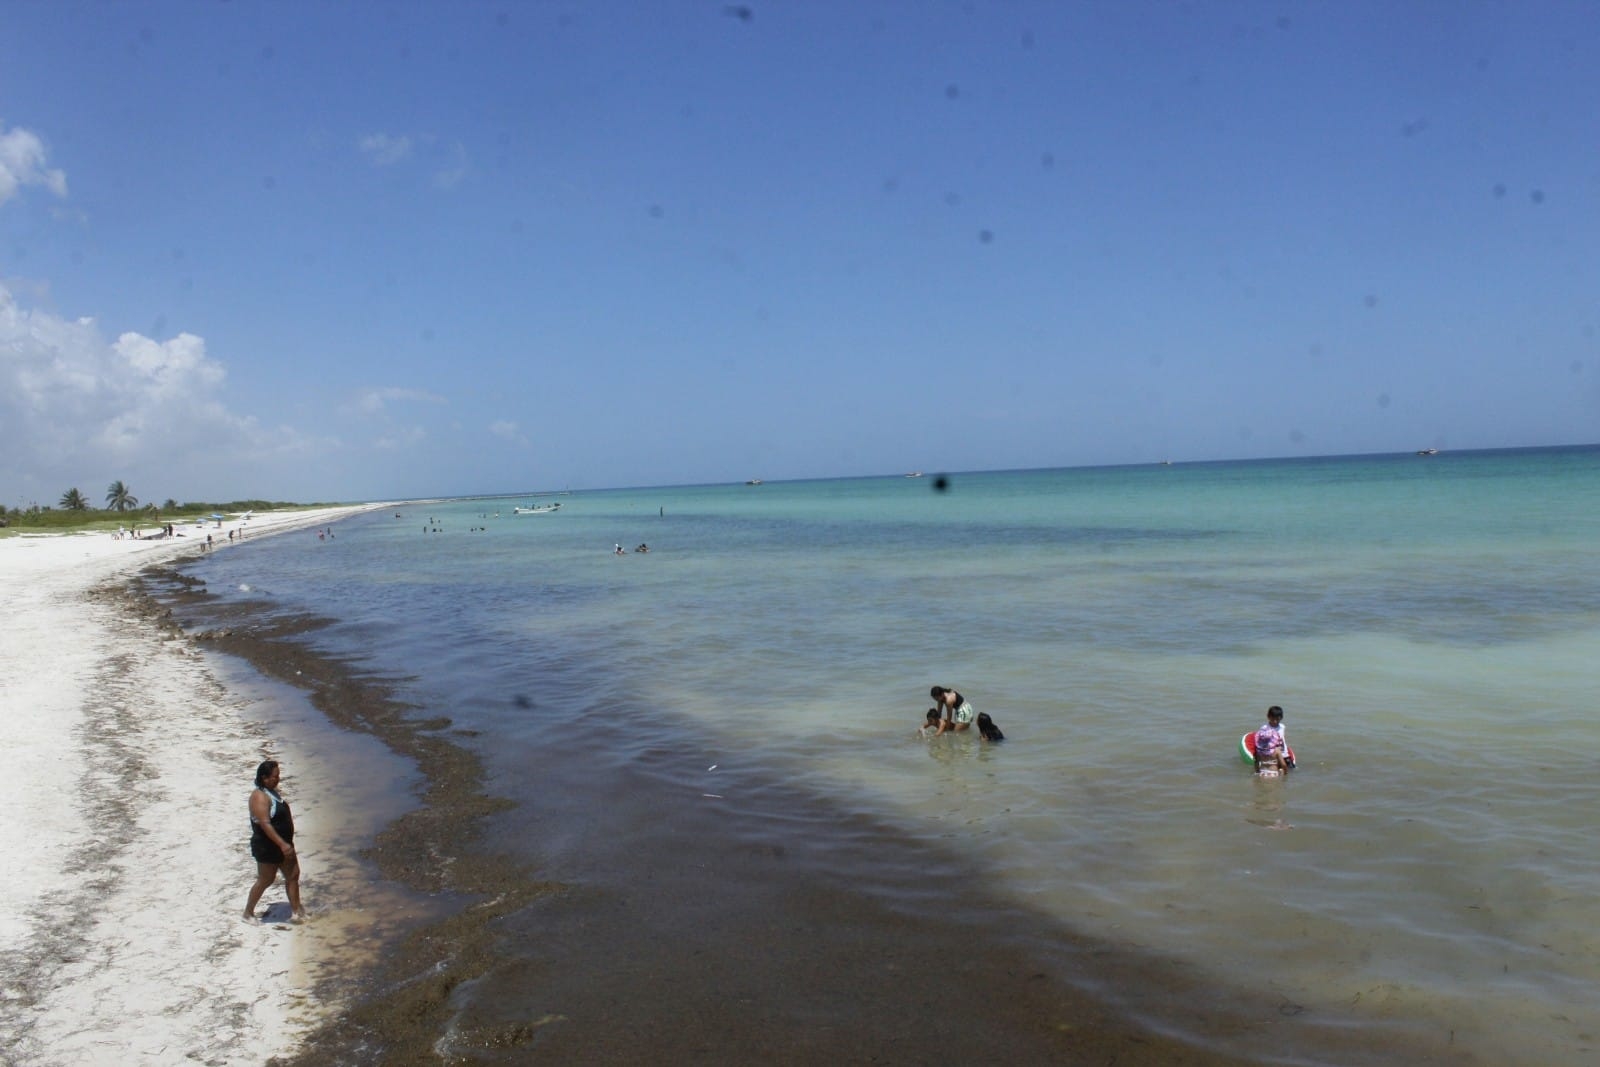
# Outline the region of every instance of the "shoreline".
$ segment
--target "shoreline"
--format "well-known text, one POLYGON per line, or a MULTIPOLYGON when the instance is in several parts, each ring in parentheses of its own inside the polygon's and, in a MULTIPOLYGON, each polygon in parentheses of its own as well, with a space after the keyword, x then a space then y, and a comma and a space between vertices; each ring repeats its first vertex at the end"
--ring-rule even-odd
MULTIPOLYGON (((1056 975, 1032 953, 1004 941, 978 946, 969 939, 997 920, 904 915, 858 891, 807 878, 772 897, 767 872, 756 874, 755 892, 722 899, 724 934, 757 953, 742 1009, 726 998, 726 975, 705 975, 701 950, 679 942, 674 931, 706 927, 705 902, 719 900, 727 883, 707 872, 749 862, 746 846, 726 841, 711 846, 721 859, 692 862, 665 911, 639 900, 619 917, 609 889, 546 882, 495 845, 512 802, 485 794, 483 761, 449 736, 473 737, 398 697, 406 681, 368 672, 359 664, 313 650, 299 639, 327 621, 249 601, 220 602, 192 575, 152 568, 129 584, 137 610, 180 628, 200 644, 241 660, 264 678, 294 686, 334 727, 372 736, 421 773, 420 805, 394 818, 363 852, 383 879, 426 897, 423 908, 377 934, 383 943, 364 971, 324 977, 347 994, 288 1052, 270 1061, 280 1067, 315 1067, 332 1062, 518 1062, 534 1048, 565 1061, 625 1062, 675 1049, 674 1058, 743 1063, 771 1042, 800 1051, 786 1063, 836 1062, 876 1043, 900 1047, 913 1063, 952 1046, 977 1059, 991 1054, 1021 1062, 1097 1061, 1218 1067, 1237 1058, 1173 1035, 1056 975), (456 990, 520 982, 531 965, 549 994, 572 1010, 527 1018, 517 1007, 459 1001, 456 990), (940 974, 964 987, 989 990, 995 998, 981 1026, 928 1000, 927 976, 940 974), (780 1004, 846 995, 860 1003, 862 1031, 817 1021, 780 1004), (643 1030, 614 1015, 618 995, 636 1004, 676 1003, 671 1022, 646 1006, 655 1023, 643 1030), (610 970, 608 960, 654 959, 649 978, 610 970), (531 931, 534 961, 504 942, 515 931, 531 931), (837 923, 845 943, 816 943, 818 931, 837 923), (797 925, 778 933, 765 904, 797 925), (888 969, 860 965, 867 943, 888 969), (671 901, 690 902, 685 915, 671 901)), ((616 867, 622 879, 656 883, 667 855, 684 859, 684 843, 674 838, 663 856, 635 854, 616 867)), ((1190 976, 1169 975, 1158 982, 1176 994, 1200 992, 1190 976)), ((977 894, 961 910, 976 915, 994 907, 977 894)), ((759 850, 758 867, 785 848, 775 842, 759 850)), ((1100 950, 1074 937, 1068 956, 1100 950)), ((1133 962, 1134 974, 1155 981, 1147 963, 1133 962)), ((710 831, 690 836, 709 843, 720 838, 710 831)))
MULTIPOLYGON (((324 960, 316 986, 339 1001, 272 1063, 311 1066, 334 1062, 429 1060, 456 1013, 449 996, 460 985, 480 977, 495 961, 493 924, 558 889, 502 855, 475 849, 489 817, 511 805, 484 792, 484 767, 474 752, 450 739, 451 721, 443 715, 412 717, 415 707, 396 696, 397 682, 312 649, 297 638, 327 624, 323 618, 281 613, 257 602, 222 603, 205 591, 203 580, 165 568, 151 568, 131 581, 127 593, 137 612, 156 617, 201 645, 239 661, 262 680, 294 689, 332 730, 377 742, 387 756, 411 769, 407 803, 390 806, 358 856, 369 868, 366 882, 334 888, 348 930, 360 929, 360 959, 324 960), (381 911, 389 917, 378 923, 372 916, 381 911)), ((503 1044, 506 1035, 489 1034, 482 1040, 503 1044)), ((322 929, 320 914, 309 928, 322 929)))
MULTIPOLYGON (((882 834, 893 865, 921 869, 952 911, 909 914, 864 890, 790 867, 782 834, 756 845, 709 808, 680 813, 646 843, 608 832, 592 812, 675 806, 637 777, 619 794, 591 798, 584 847, 607 871, 599 883, 581 875, 570 885, 540 879, 537 858, 519 864, 503 835, 522 832, 530 813, 485 792, 486 768, 471 739, 445 716, 405 701, 410 679, 376 674, 360 661, 318 651, 304 640, 329 621, 261 602, 213 597, 194 573, 146 572, 135 594, 202 644, 243 661, 262 676, 292 685, 337 727, 374 736, 420 771, 419 806, 393 819, 364 851, 384 880, 407 885, 436 906, 380 933, 383 942, 341 1000, 291 1053, 273 1061, 281 1067, 367 1062, 517 1063, 534 1053, 566 1062, 616 1063, 666 1058, 738 1064, 785 1049, 778 1062, 848 1062, 870 1053, 893 1062, 922 1062, 941 1056, 1018 1062, 1219 1065, 1243 1062, 1231 1046, 1263 1025, 1230 1012, 1206 1022, 1215 992, 1181 968, 1060 929, 975 887, 944 856, 856 816, 850 836, 882 834), (1118 985, 1186 1005, 1168 1018, 1157 1018, 1112 992, 1118 985), (983 1014, 973 1017, 962 996, 945 1004, 940 988, 973 990, 983 1014)), ((796 795, 791 810, 829 806, 821 798, 796 795)), ((1341 1062, 1374 1062, 1359 1054, 1341 1062)))
MULTIPOLYGON (((496 850, 509 803, 484 794, 485 772, 468 733, 402 699, 406 682, 315 651, 301 639, 327 622, 211 597, 201 576, 146 564, 188 562, 182 553, 101 574, 117 586, 86 598, 57 590, 67 609, 86 599, 97 616, 87 628, 55 615, 59 664, 43 683, 102 676, 70 662, 199 666, 222 710, 197 721, 192 690, 169 688, 156 703, 170 726, 160 758, 185 766, 184 792, 163 810, 214 805, 222 847, 206 847, 204 833, 187 833, 182 857, 163 855, 161 873, 191 889, 194 906, 146 899, 130 929, 117 929, 123 903, 95 912, 96 878, 63 860, 56 871, 78 897, 52 928, 68 950, 23 974, 45 991, 32 1000, 0 999, 0 1034, 20 1033, 18 1064, 76 1063, 115 1051, 158 1062, 195 1058, 210 1063, 426 1062, 464 1056, 476 1062, 515 1062, 535 1050, 561 1058, 616 1063, 669 1051, 704 1062, 836 1062, 875 1048, 895 1063, 959 1049, 977 1058, 1012 1052, 1018 1062, 1239 1063, 1238 1040, 1302 1024, 1224 1012, 1201 1025, 1220 993, 1179 967, 1051 926, 956 879, 949 897, 966 917, 898 913, 859 889, 793 875, 780 839, 743 845, 711 811, 680 820, 644 854, 614 843, 607 885, 552 886, 496 850), (236 917, 251 875, 241 812, 252 765, 227 729, 244 730, 260 752, 283 757, 306 849, 308 925, 259 937, 236 917), (382 819, 336 843, 344 784, 387 762, 392 780, 363 802, 382 819), (320 762, 293 749, 298 730, 379 739, 384 753, 338 751, 320 762), (1119 1001, 1116 989, 1143 990, 1183 1006, 1179 1027, 1119 1001), (530 1016, 525 1001, 481 996, 464 1010, 456 990, 530 987, 551 1010, 530 1016), (932 1000, 945 985, 984 992, 981 1016, 932 1000), (207 947, 173 933, 194 927, 197 910, 229 927, 207 947), (148 984, 165 980, 192 992, 152 1011, 148 984), (1043 957, 1014 922, 1056 940, 1043 957), (244 714, 257 687, 291 689, 258 697, 268 713, 244 714), (225 725, 222 737, 200 729, 213 719, 225 725)), ((1382 1050, 1325 1032, 1333 1062, 1391 1062, 1382 1050)), ((78 760, 78 778, 116 794, 117 762, 78 760)), ((917 870, 942 857, 889 837, 882 842, 917 870)), ((59 828, 80 862, 106 842, 59 828)), ((100 705, 81 682, 76 687, 79 716, 100 705)), ((626 804, 653 804, 655 788, 643 782, 626 804)), ((0 980, 12 989, 11 959, 0 940, 0 980)), ((36 834, 36 852, 62 860, 48 834, 36 834)), ((0 658, 9 697, 14 673, 9 652, 0 658)), ((16 576, 0 550, 0 573, 16 576)))
MULTIPOLYGON (((309 926, 288 927, 281 882, 262 900, 272 921, 247 924, 239 917, 252 874, 243 809, 255 763, 291 746, 263 721, 281 709, 248 700, 219 679, 219 665, 184 638, 129 609, 121 591, 145 567, 202 556, 196 539, 117 539, 107 532, 0 538, 0 570, 8 590, 7 638, 0 652, 0 685, 7 717, 8 770, 0 779, 0 843, 10 868, 0 890, 0 1041, 17 1064, 77 1063, 115 1055, 150 1062, 195 1058, 208 1063, 258 1063, 294 1049, 330 1008, 314 995, 311 980, 338 939, 309 926)), ((232 550, 226 532, 242 528, 249 540, 322 526, 387 503, 264 513, 206 530, 221 537, 210 551, 232 550)), ((309 843, 324 839, 323 822, 341 823, 339 792, 304 789, 297 827, 309 843)), ((339 858, 337 848, 317 846, 307 877, 316 878, 316 863, 339 858)))

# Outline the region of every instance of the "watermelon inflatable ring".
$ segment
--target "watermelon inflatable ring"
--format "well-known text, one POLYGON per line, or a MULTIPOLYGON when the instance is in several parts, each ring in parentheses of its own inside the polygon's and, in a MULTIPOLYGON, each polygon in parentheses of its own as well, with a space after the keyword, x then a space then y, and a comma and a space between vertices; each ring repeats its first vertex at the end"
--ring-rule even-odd
MULTIPOLYGON (((1254 766, 1255 760, 1255 731, 1251 730, 1242 736, 1239 743, 1239 754, 1244 761, 1254 766)), ((1287 747, 1286 752, 1287 761, 1290 768, 1294 768, 1296 764, 1294 753, 1292 747, 1287 747)))

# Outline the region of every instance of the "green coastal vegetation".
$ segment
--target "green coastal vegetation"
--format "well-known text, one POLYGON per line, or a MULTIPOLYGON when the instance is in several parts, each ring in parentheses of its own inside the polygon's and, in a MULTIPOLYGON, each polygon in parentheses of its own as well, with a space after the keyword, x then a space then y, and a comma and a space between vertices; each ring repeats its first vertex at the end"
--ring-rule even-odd
POLYGON ((108 485, 103 498, 103 506, 98 507, 77 487, 68 488, 54 505, 31 503, 24 507, 9 508, 0 503, 0 537, 25 532, 69 533, 86 531, 147 528, 173 524, 179 525, 219 515, 232 519, 244 512, 326 507, 330 504, 273 501, 257 499, 223 502, 180 502, 170 498, 159 504, 142 502, 123 481, 117 480, 108 485))

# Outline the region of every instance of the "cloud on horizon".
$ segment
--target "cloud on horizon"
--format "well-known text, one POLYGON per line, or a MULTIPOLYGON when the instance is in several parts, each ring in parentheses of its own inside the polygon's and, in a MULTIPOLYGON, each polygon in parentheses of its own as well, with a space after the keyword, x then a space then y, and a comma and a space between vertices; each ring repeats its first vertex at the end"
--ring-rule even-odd
MULTIPOLYGON (((129 331, 108 342, 93 318, 70 319, 19 305, 11 290, 0 284, 0 423, 7 427, 7 452, 0 464, 0 491, 11 504, 17 492, 49 505, 68 488, 81 487, 95 500, 94 487, 112 478, 164 481, 157 494, 192 498, 231 492, 216 479, 259 469, 263 461, 323 448, 291 428, 265 429, 255 417, 232 411, 219 396, 226 380, 226 367, 208 355, 204 339, 185 331, 164 342, 129 331)), ((242 483, 232 488, 233 496, 255 495, 260 490, 242 483)))

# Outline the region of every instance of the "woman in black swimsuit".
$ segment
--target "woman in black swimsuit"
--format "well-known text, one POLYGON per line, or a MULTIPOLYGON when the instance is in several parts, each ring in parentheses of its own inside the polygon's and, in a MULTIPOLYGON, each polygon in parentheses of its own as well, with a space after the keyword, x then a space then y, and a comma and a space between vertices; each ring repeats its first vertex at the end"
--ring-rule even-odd
POLYGON ((255 778, 256 787, 250 795, 251 851, 257 862, 258 874, 248 896, 244 919, 255 919, 255 908, 261 896, 274 882, 281 868, 294 921, 303 920, 306 916, 300 900, 298 858, 293 844, 294 827, 289 805, 276 793, 282 772, 277 761, 267 760, 259 765, 255 778))

